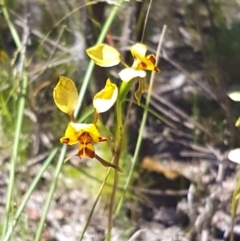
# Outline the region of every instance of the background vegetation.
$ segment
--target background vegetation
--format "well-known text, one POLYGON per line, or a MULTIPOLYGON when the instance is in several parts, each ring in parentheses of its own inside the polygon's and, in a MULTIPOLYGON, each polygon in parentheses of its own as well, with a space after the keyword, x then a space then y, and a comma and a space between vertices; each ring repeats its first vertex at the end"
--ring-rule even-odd
MULTIPOLYGON (((238 0, 224 1, 220 0, 172 1, 157 0, 149 1, 102 1, 60 0, 54 1, 0 0, 0 188, 0 226, 3 240, 74 240, 79 240, 92 208, 101 184, 105 177, 107 169, 101 166, 97 161, 73 158, 61 167, 58 160, 64 160, 66 151, 68 157, 75 153, 75 149, 62 147, 58 139, 63 136, 68 120, 67 116, 60 112, 54 104, 52 93, 60 75, 67 76, 74 80, 82 95, 81 106, 78 117, 87 120, 91 115, 90 104, 95 93, 104 87, 107 76, 118 82, 118 67, 107 69, 94 66, 93 73, 89 71, 91 64, 84 50, 96 43, 102 35, 102 41, 119 49, 127 63, 132 64, 129 49, 133 43, 143 41, 148 47, 149 53, 155 53, 164 24, 167 26, 158 66, 161 70, 160 74, 155 76, 147 120, 143 135, 141 148, 127 194, 123 200, 123 206, 115 218, 112 233, 112 240, 226 240, 239 238, 239 218, 235 197, 238 193, 237 179, 238 175, 237 164, 230 162, 227 157, 229 150, 240 146, 239 131, 235 126, 235 122, 239 115, 239 104, 231 100, 228 96, 229 91, 238 87, 240 74, 240 44, 239 40, 240 22, 240 8, 238 0), (108 21, 109 27, 103 36, 103 26, 108 21), (48 201, 51 205, 49 210, 45 208, 48 201), (233 206, 231 207, 234 188, 233 206), (41 218, 46 214, 46 220, 41 218)), ((120 176, 116 201, 117 207, 131 167, 145 104, 145 97, 139 106, 134 102, 130 112, 120 167, 127 173, 120 176)), ((104 240, 107 227, 108 212, 113 176, 110 175, 86 232, 83 240, 104 240)), ((100 116, 109 129, 114 130, 114 111, 100 116)), ((108 146, 100 144, 102 148, 98 150, 108 160, 110 156, 108 146)))

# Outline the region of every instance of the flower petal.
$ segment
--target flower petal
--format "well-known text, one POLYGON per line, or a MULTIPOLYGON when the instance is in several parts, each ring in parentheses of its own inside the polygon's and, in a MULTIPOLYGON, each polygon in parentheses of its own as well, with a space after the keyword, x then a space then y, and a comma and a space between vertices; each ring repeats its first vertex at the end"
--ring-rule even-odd
POLYGON ((87 157, 94 158, 95 154, 95 152, 94 147, 92 143, 93 141, 89 133, 85 132, 83 132, 81 136, 79 138, 80 143, 78 155, 80 159, 81 158, 87 156, 87 157))
POLYGON ((86 143, 80 144, 79 149, 78 155, 80 159, 84 157, 94 158, 95 156, 95 152, 93 144, 90 142, 91 143, 86 143))
POLYGON ((70 122, 67 127, 66 131, 65 132, 65 136, 60 139, 60 142, 64 143, 68 145, 73 145, 78 143, 79 142, 78 137, 79 139, 79 132, 73 127, 75 126, 71 125, 75 123, 70 122))
POLYGON ((83 125, 87 125, 87 126, 84 130, 84 132, 88 132, 91 137, 94 143, 95 142, 101 142, 108 141, 108 138, 102 137, 101 137, 99 132, 95 125, 93 124, 81 124, 83 125))
POLYGON ((240 125, 240 118, 239 116, 235 124, 235 127, 239 127, 240 125))
POLYGON ((101 142, 108 141, 108 138, 104 137, 101 137, 99 132, 95 125, 93 124, 86 124, 70 122, 67 127, 67 128, 65 132, 65 136, 60 139, 61 142, 69 145, 73 145, 78 143, 78 142, 82 143, 101 142))
POLYGON ((111 108, 115 102, 117 98, 118 93, 118 89, 116 85, 112 83, 110 79, 107 79, 105 87, 99 92, 94 96, 93 101, 93 105, 97 112, 97 113, 101 113, 105 112, 111 108))
POLYGON ((104 44, 98 44, 86 50, 86 51, 88 55, 95 63, 96 64, 102 67, 110 67, 119 64, 121 57, 120 58, 120 53, 114 48, 108 45, 104 44))
POLYGON ((228 159, 233 162, 240 164, 240 148, 236 148, 238 149, 234 149, 230 151, 228 155, 228 159))
MULTIPOLYGON (((73 145, 78 143, 79 141, 80 136, 85 132, 88 132, 88 130, 91 130, 92 126, 95 126, 92 124, 88 124, 76 123, 70 122, 67 127, 67 128, 65 132, 65 136, 60 139, 61 142, 69 145, 73 145)), ((98 133, 94 132, 95 134, 99 134, 98 130, 97 132, 98 133)))
POLYGON ((160 72, 160 70, 155 66, 156 60, 155 56, 152 54, 146 57, 142 57, 142 56, 138 59, 137 63, 139 64, 137 66, 135 61, 135 63, 134 64, 136 65, 134 65, 135 69, 140 70, 148 70, 158 72, 160 72))
POLYGON ((139 78, 139 83, 137 91, 135 93, 135 97, 137 101, 138 105, 140 105, 141 98, 143 93, 148 91, 149 86, 147 82, 146 83, 146 79, 142 78, 139 78))
POLYGON ((118 73, 119 75, 121 80, 125 82, 127 82, 134 78, 138 77, 142 78, 146 77, 146 72, 143 70, 136 70, 132 68, 126 68, 122 70, 118 73))
POLYGON ((147 46, 141 43, 138 43, 134 44, 131 48, 131 53, 134 58, 138 59, 139 56, 145 56, 145 55, 147 51, 147 46))
POLYGON ((54 87, 53 96, 55 103, 60 110, 70 116, 72 116, 75 108, 77 104, 78 98, 78 92, 74 82, 69 78, 62 76, 60 76, 59 81, 55 88, 54 87))
POLYGON ((154 70, 154 71, 159 73, 160 71, 158 67, 154 65, 156 64, 156 59, 155 55, 152 54, 147 56, 147 61, 148 59, 151 63, 152 64, 148 63, 148 65, 149 69, 146 70, 154 70))

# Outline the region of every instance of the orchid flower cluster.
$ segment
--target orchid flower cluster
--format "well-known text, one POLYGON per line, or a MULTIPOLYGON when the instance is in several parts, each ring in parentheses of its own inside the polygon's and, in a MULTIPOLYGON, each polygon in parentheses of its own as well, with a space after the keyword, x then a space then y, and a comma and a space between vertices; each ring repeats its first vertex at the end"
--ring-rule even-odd
MULTIPOLYGON (((108 137, 102 137, 96 125, 96 120, 89 124, 83 123, 77 123, 74 117, 74 111, 77 105, 78 97, 78 91, 73 81, 66 77, 60 76, 59 82, 54 89, 53 94, 55 103, 60 110, 68 115, 71 120, 66 129, 65 134, 59 141, 68 145, 80 144, 79 146, 77 155, 80 159, 84 157, 95 158, 104 166, 111 167, 121 172, 121 169, 117 166, 104 160, 95 153, 94 143, 104 142, 108 141, 108 137)), ((119 74, 120 79, 124 82, 128 82, 134 79, 139 80, 139 86, 135 94, 136 99, 140 104, 140 99, 143 93, 148 90, 148 85, 146 81, 146 70, 160 72, 159 68, 155 66, 156 60, 155 56, 152 54, 146 56, 147 46, 141 43, 137 43, 131 47, 131 53, 133 57, 133 65, 130 67, 123 61, 119 52, 114 48, 106 44, 98 44, 86 50, 89 57, 93 60, 95 64, 104 67, 111 67, 122 63, 125 68, 120 71, 119 74)), ((95 110, 95 116, 97 116, 101 113, 108 111, 114 104, 117 100, 118 96, 118 87, 108 77, 104 88, 93 97, 93 106, 95 110)))

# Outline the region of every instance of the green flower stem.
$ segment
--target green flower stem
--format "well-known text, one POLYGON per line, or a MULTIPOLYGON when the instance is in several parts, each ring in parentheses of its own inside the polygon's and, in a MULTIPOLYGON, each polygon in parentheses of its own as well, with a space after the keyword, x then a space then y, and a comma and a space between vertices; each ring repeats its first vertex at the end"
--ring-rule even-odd
MULTIPOLYGON (((135 80, 132 80, 128 82, 122 82, 117 100, 116 107, 117 124, 116 133, 116 138, 115 138, 117 145, 116 143, 115 150, 113 160, 113 164, 119 166, 119 162, 121 154, 122 149, 123 135, 124 129, 123 131, 122 116, 122 104, 126 97, 126 96, 135 80)), ((106 241, 110 241, 111 239, 112 222, 113 214, 113 209, 115 201, 116 192, 118 183, 118 176, 119 174, 116 170, 114 174, 114 179, 112 191, 110 199, 109 211, 108 216, 108 230, 106 238, 106 241)))
POLYGON ((127 95, 127 94, 129 91, 135 80, 134 78, 133 80, 131 80, 127 82, 122 82, 121 86, 120 87, 118 99, 119 102, 123 102, 125 99, 127 95))
MULTIPOLYGON (((115 201, 116 191, 117 191, 118 179, 118 175, 119 175, 118 171, 115 170, 114 175, 114 179, 111 196, 110 199, 109 211, 108 216, 108 230, 106 238, 106 241, 110 241, 111 239, 112 222, 113 214, 113 209, 115 201)), ((120 132, 120 134, 118 134, 120 137, 119 141, 114 154, 112 163, 115 165, 119 166, 119 161, 121 153, 122 147, 122 128, 118 128, 118 132, 120 132)))
MULTIPOLYGON (((117 100, 116 107, 117 124, 116 133, 116 138, 115 138, 117 145, 116 143, 113 160, 112 163, 118 166, 119 166, 119 162, 121 154, 122 149, 123 135, 124 129, 123 131, 122 116, 122 105, 131 87, 134 82, 134 80, 132 80, 128 82, 122 82, 117 100)), ((118 182, 118 175, 119 175, 117 171, 115 171, 114 175, 114 179, 110 201, 108 217, 108 230, 107 235, 105 241, 110 241, 111 239, 111 234, 112 226, 113 220, 112 222, 113 216, 113 210, 117 188, 118 182)))
MULTIPOLYGON (((119 166, 119 162, 122 146, 122 130, 123 126, 122 125, 122 103, 123 103, 120 98, 120 94, 119 93, 116 105, 117 126, 116 128, 115 139, 115 143, 117 143, 114 149, 114 153, 112 163, 115 165, 119 166)), ((112 240, 111 239, 111 234, 112 226, 113 220, 112 222, 113 215, 113 211, 115 200, 116 193, 118 181, 118 173, 119 172, 115 171, 113 185, 111 194, 109 207, 108 218, 108 228, 107 235, 105 240, 108 241, 112 240)))
POLYGON ((14 229, 17 224, 21 214, 23 211, 25 207, 28 200, 35 189, 43 174, 55 156, 58 150, 58 148, 54 148, 47 159, 44 163, 41 169, 38 173, 36 177, 35 177, 23 198, 23 199, 14 216, 12 224, 8 226, 8 229, 4 238, 2 241, 7 241, 9 240, 14 229))
POLYGON ((134 80, 133 80, 126 82, 122 82, 120 87, 119 94, 117 100, 116 107, 117 125, 117 133, 116 135, 117 139, 120 139, 120 133, 123 131, 121 130, 123 125, 122 124, 122 103, 124 102, 127 95, 131 87, 134 82, 134 80))

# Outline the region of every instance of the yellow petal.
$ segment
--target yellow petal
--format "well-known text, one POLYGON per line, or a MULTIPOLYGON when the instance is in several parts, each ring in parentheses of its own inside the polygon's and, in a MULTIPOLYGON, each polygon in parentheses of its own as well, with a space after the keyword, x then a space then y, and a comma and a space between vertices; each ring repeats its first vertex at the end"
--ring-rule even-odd
POLYGON ((122 70, 118 73, 119 75, 121 80, 125 82, 127 82, 133 79, 134 78, 138 77, 142 78, 146 77, 146 72, 143 70, 136 70, 132 68, 126 68, 122 70))
POLYGON ((82 131, 86 126, 86 124, 82 124, 70 122, 67 127, 67 128, 65 132, 65 136, 60 139, 61 142, 69 145, 73 145, 78 143, 79 141, 79 137, 82 133, 82 131))
POLYGON ((72 116, 75 108, 77 104, 78 98, 78 92, 74 82, 70 79, 66 77, 62 76, 60 76, 59 81, 55 88, 54 87, 53 96, 55 103, 60 110, 70 116, 72 116))
POLYGON ((145 56, 147 50, 147 46, 143 44, 139 43, 137 43, 131 47, 131 53, 133 57, 138 59, 139 56, 145 56))
POLYGON ((95 63, 96 64, 102 67, 110 67, 119 64, 120 60, 120 53, 114 48, 108 45, 104 44, 99 44, 97 45, 92 47, 86 50, 86 51, 88 55, 95 63))
POLYGON ((135 59, 133 64, 132 67, 133 69, 140 70, 147 70, 154 71, 159 73, 160 71, 155 65, 156 59, 154 55, 152 54, 150 55, 146 56, 148 57, 143 56, 139 56, 138 59, 135 59))
POLYGON ((108 141, 108 139, 104 137, 101 137, 99 132, 95 125, 93 124, 85 124, 73 123, 75 126, 76 130, 77 130, 82 134, 84 132, 88 132, 91 137, 94 143, 95 142, 99 142, 108 141))
POLYGON ((101 137, 99 132, 95 125, 93 124, 86 124, 70 122, 67 127, 66 131, 65 132, 65 136, 60 139, 61 142, 69 145, 73 145, 79 142, 81 142, 83 133, 88 133, 91 138, 93 142, 99 142, 108 141, 108 139, 104 137, 101 137))
POLYGON ((107 79, 105 87, 99 92, 94 96, 93 101, 93 105, 97 112, 97 113, 101 113, 105 112, 111 108, 115 102, 117 98, 118 93, 118 89, 116 85, 112 83, 110 79, 107 79))
POLYGON ((139 63, 137 67, 136 68, 136 69, 141 70, 147 70, 154 71, 159 73, 161 71, 158 69, 159 68, 155 66, 156 60, 155 56, 152 54, 145 57, 141 57, 138 61, 139 63))

